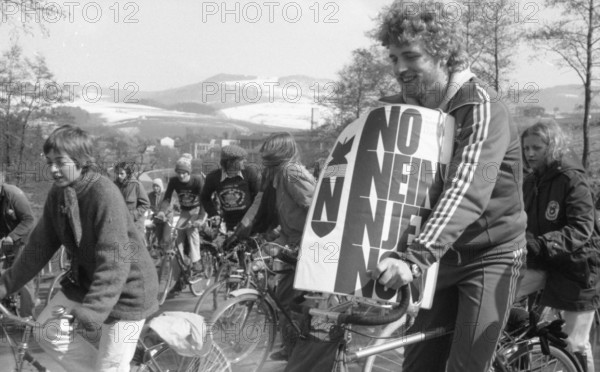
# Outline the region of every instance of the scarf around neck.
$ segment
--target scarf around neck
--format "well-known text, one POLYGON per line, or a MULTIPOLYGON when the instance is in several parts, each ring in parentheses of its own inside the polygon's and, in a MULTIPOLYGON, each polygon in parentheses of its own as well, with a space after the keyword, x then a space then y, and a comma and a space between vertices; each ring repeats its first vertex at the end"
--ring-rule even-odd
POLYGON ((78 201, 78 194, 80 194, 91 185, 99 180, 100 174, 90 170, 88 170, 83 172, 79 179, 75 181, 70 185, 64 188, 64 209, 68 222, 68 226, 70 227, 75 245, 74 249, 71 252, 71 260, 72 280, 76 283, 78 279, 78 269, 77 250, 79 247, 81 242, 82 232, 80 212, 78 201))

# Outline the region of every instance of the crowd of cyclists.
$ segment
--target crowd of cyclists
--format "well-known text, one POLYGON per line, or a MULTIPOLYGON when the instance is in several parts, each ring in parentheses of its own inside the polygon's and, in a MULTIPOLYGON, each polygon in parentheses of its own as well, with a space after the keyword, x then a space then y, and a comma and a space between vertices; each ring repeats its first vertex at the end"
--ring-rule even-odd
MULTIPOLYGON (((393 290, 409 283, 436 261, 440 262, 439 278, 432 309, 420 312, 415 327, 451 322, 471 337, 447 336, 405 348, 404 371, 487 371, 511 305, 530 294, 542 291, 541 303, 561 312, 569 350, 576 356, 584 371, 595 371, 589 333, 600 303, 600 235, 595 198, 584 168, 569 147, 560 127, 552 121, 541 121, 519 134, 506 108, 469 69, 458 23, 446 15, 432 15, 436 8, 414 9, 397 0, 380 18, 376 36, 387 49, 402 93, 381 100, 386 104, 407 104, 441 110, 454 116, 459 126, 455 136, 451 171, 444 177, 442 190, 429 218, 401 258, 385 258, 371 271, 372 279, 393 290), (494 183, 480 175, 491 162, 500 166, 494 183), (436 88, 445 87, 442 94, 431 94, 436 88)), ((224 233, 217 237, 219 248, 224 250, 255 233, 275 243, 267 251, 282 269, 276 280, 276 294, 286 311, 302 293, 293 287, 294 270, 306 217, 316 189, 316 178, 302 165, 300 150, 290 132, 272 133, 260 147, 261 167, 248 166, 246 150, 234 144, 222 147, 219 168, 207 175, 192 173, 192 156, 184 153, 173 166, 176 175, 166 180, 155 178, 149 195, 137 178, 134 163, 120 162, 114 166, 115 180, 108 179, 94 162, 91 135, 76 126, 64 125, 54 131, 42 147, 55 181, 37 224, 24 192, 9 183, 0 183, 0 235, 3 255, 12 257, 0 276, 0 300, 26 286, 63 245, 72 267, 60 291, 37 318, 43 325, 52 321, 51 306, 58 304, 65 307, 86 331, 99 333, 98 349, 81 335, 59 341, 38 338, 41 348, 69 371, 89 370, 92 365, 97 371, 126 371, 136 346, 120 336, 132 337, 129 327, 141 330, 147 318, 158 311, 158 276, 148 249, 145 216, 151 210, 151 227, 162 250, 169 246, 170 224, 177 214, 176 228, 186 227, 177 237, 177 246, 187 246, 186 255, 198 273, 206 269, 201 260, 201 233, 207 220, 224 225, 224 233), (177 211, 174 206, 174 193, 177 197, 177 211)), ((288 360, 297 339, 285 316, 281 319, 282 348, 270 356, 275 360, 288 360)), ((36 301, 29 293, 30 313, 36 301)))

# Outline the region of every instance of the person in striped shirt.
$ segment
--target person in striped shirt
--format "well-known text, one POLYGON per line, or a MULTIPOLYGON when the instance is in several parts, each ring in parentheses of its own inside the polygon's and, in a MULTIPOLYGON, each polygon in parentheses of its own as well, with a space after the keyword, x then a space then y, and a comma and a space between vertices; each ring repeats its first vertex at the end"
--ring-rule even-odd
POLYGON ((454 14, 455 7, 443 7, 439 2, 413 1, 396 1, 381 14, 377 37, 388 50, 394 73, 400 86, 400 94, 382 99, 386 103, 410 104, 440 110, 454 117, 456 128, 451 164, 439 182, 443 182, 442 191, 430 215, 405 252, 400 252, 401 258, 384 258, 371 273, 372 278, 388 288, 396 289, 410 282, 435 262, 440 263, 432 309, 420 311, 413 329, 425 329, 444 324, 454 324, 454 334, 409 346, 405 350, 404 371, 484 372, 489 370, 495 348, 513 301, 526 254, 525 226, 526 222, 522 194, 522 172, 519 134, 504 104, 498 98, 498 94, 470 72, 461 29, 460 14, 454 14))

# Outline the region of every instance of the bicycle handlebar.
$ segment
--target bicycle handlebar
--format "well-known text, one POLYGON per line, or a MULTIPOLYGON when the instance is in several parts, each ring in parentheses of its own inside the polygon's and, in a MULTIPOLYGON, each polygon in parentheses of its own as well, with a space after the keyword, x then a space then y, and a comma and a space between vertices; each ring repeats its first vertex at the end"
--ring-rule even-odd
POLYGON ((406 285, 400 288, 400 296, 402 297, 397 308, 393 308, 387 315, 379 315, 375 314, 371 315, 349 314, 332 311, 322 310, 313 308, 309 309, 309 314, 313 316, 322 317, 329 321, 335 322, 338 324, 350 324, 368 326, 384 325, 395 321, 401 318, 407 311, 410 301, 410 292, 409 285, 406 285))

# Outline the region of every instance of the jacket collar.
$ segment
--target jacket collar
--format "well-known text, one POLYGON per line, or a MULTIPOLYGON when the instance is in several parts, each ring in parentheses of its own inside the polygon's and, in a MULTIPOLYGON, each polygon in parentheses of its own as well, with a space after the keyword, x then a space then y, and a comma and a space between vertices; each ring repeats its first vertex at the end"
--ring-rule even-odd
POLYGON ((240 176, 243 180, 244 178, 242 171, 240 169, 235 175, 231 176, 230 177, 226 171, 222 169, 221 174, 221 182, 222 182, 228 178, 234 178, 240 176))

